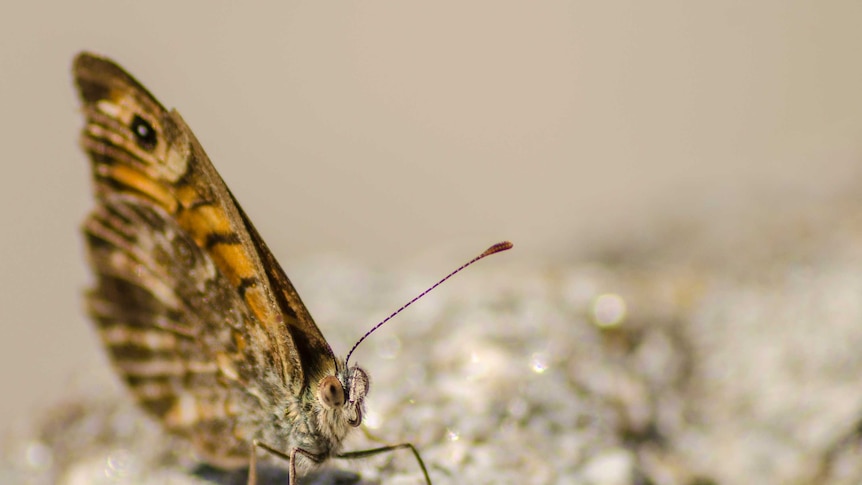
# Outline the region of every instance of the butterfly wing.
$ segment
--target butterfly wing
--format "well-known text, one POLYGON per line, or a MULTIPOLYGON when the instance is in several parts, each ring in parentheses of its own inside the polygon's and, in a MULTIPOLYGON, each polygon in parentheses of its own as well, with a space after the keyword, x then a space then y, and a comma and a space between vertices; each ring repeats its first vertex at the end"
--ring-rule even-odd
POLYGON ((274 392, 300 393, 310 380, 322 372, 335 372, 333 353, 277 262, 210 162, 194 135, 176 111, 167 111, 145 88, 112 61, 83 52, 75 59, 74 74, 87 120, 80 143, 91 158, 97 207, 85 224, 90 260, 98 282, 87 300, 113 361, 146 409, 160 418, 170 429, 192 437, 214 464, 232 465, 243 464, 235 454, 246 452, 249 432, 234 428, 246 424, 230 415, 250 412, 256 401, 275 400, 274 392))
POLYGON ((266 370, 264 355, 243 355, 242 344, 266 345, 269 337, 246 324, 252 318, 234 289, 215 269, 214 264, 164 211, 124 195, 117 194, 106 197, 86 220, 84 227, 90 261, 94 269, 96 284, 87 296, 88 307, 113 362, 143 408, 157 417, 168 429, 189 439, 210 462, 230 467, 244 463, 248 456, 248 441, 255 431, 238 422, 237 415, 257 411, 267 399, 256 386, 256 377, 266 370))

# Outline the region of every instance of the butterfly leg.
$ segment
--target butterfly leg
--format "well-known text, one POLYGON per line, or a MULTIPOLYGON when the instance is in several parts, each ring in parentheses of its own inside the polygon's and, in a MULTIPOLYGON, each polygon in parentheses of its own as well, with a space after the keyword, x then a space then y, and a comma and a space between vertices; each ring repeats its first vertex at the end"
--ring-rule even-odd
POLYGON ((400 449, 409 448, 415 457, 422 471, 427 484, 428 485, 432 485, 427 469, 417 449, 410 443, 403 443, 401 444, 393 445, 365 450, 361 450, 338 454, 335 457, 345 459, 355 459, 367 457, 382 453, 390 452, 400 449))
POLYGON ((253 440, 250 454, 249 465, 248 477, 247 481, 247 485, 257 485, 257 474, 256 465, 257 457, 256 459, 257 448, 259 444, 258 440, 253 440))
POLYGON ((257 448, 261 448, 274 455, 289 462, 289 485, 297 485, 296 460, 296 454, 302 455, 318 464, 321 460, 319 456, 300 448, 293 448, 289 455, 257 440, 254 440, 251 454, 249 472, 247 485, 256 485, 256 454, 257 448))

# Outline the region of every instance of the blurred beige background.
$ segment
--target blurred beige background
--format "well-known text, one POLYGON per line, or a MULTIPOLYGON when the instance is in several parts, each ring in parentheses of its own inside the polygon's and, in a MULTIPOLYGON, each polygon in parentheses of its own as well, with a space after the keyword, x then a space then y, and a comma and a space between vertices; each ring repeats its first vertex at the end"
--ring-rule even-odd
POLYGON ((517 249, 508 256, 527 264, 561 265, 603 241, 634 241, 674 218, 707 218, 728 208, 764 203, 800 203, 839 192, 859 182, 862 163, 862 5, 858 2, 729 1, 695 5, 682 0, 653 2, 357 2, 353 3, 188 1, 115 2, 89 1, 43 3, 5 2, 0 8, 0 137, 2 144, 0 271, 0 430, 26 418, 28 411, 56 401, 74 375, 104 359, 81 309, 80 294, 88 281, 77 227, 91 206, 87 162, 76 146, 80 120, 70 77, 70 62, 82 48, 112 56, 167 105, 177 107, 201 140, 215 164, 287 270, 314 255, 332 254, 385 269, 431 255, 446 254, 441 273, 498 239, 512 239, 517 249))

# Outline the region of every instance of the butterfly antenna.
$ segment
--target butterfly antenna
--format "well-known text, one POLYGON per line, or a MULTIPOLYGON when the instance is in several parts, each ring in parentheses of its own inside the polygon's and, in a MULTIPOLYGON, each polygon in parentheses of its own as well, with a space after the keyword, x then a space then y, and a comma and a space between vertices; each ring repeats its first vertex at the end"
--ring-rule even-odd
POLYGON ((490 255, 510 249, 514 246, 510 241, 504 241, 493 245, 487 249, 482 253, 456 269, 398 309, 372 328, 355 343, 348 353, 344 363, 346 367, 353 352, 359 345, 375 331, 391 319, 428 293, 459 272, 476 262, 490 255))

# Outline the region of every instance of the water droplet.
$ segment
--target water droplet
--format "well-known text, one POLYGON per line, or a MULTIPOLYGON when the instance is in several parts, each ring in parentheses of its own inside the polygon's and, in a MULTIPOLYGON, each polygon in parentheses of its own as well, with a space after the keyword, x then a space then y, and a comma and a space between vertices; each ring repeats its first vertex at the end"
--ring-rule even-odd
POLYGON ((40 442, 33 442, 26 447, 25 454, 27 464, 31 467, 38 470, 44 470, 49 468, 53 462, 53 455, 51 449, 47 446, 40 442))
POLYGON ((538 374, 542 374, 547 370, 548 366, 547 360, 546 356, 540 353, 533 353, 531 357, 531 367, 534 372, 538 374))
POLYGON ((105 476, 111 479, 120 479, 128 476, 132 458, 130 453, 125 448, 114 452, 109 455, 106 461, 105 472, 105 476))
POLYGON ((620 325, 625 318, 627 310, 625 301, 620 295, 609 293, 600 295, 594 300, 593 307, 593 314, 595 322, 598 326, 605 328, 614 327, 620 325))

